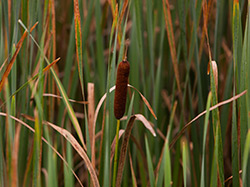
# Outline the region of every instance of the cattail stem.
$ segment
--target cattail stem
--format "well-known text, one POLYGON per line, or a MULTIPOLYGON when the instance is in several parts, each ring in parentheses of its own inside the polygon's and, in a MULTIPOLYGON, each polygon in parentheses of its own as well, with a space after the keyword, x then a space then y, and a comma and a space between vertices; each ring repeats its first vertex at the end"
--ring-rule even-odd
POLYGON ((117 170, 118 154, 118 147, 119 141, 118 143, 119 139, 119 133, 120 121, 118 118, 117 122, 116 137, 115 153, 114 157, 114 161, 113 176, 113 185, 111 186, 115 187, 116 183, 116 174, 117 170))

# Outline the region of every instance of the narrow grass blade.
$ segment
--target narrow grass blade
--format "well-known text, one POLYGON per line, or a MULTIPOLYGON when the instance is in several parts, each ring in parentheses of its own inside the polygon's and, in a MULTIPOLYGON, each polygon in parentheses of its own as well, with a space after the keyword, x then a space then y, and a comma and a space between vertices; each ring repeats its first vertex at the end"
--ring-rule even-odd
POLYGON ((13 146, 12 155, 11 168, 12 166, 11 177, 12 181, 11 182, 11 186, 18 186, 18 154, 19 150, 20 132, 20 127, 22 126, 18 126, 16 132, 13 146))
MULTIPOLYGON (((198 23, 197 20, 196 21, 198 15, 196 15, 196 11, 198 10, 195 6, 195 0, 191 1, 191 9, 193 21, 194 27, 193 26, 194 38, 194 57, 195 63, 197 74, 197 78, 198 86, 197 84, 198 91, 198 95, 200 102, 198 104, 200 105, 198 106, 200 111, 204 109, 204 103, 203 94, 202 83, 201 66, 198 55, 199 52, 198 51, 199 46, 198 45, 197 28, 198 23)), ((200 2, 202 1, 197 1, 200 2)))
MULTIPOLYGON (((239 2, 236 0, 234 0, 233 5, 233 18, 232 22, 233 48, 233 69, 234 71, 233 76, 234 80, 233 95, 234 96, 236 91, 237 79, 236 75, 237 75, 238 62, 240 57, 240 53, 241 53, 239 49, 240 40, 239 38, 241 34, 240 31, 240 17, 239 2)), ((233 186, 239 186, 239 157, 238 138, 238 127, 237 123, 236 106, 236 101, 233 101, 232 121, 232 170, 233 182, 233 186)))
MULTIPOLYGON (((28 35, 28 31, 26 30, 19 41, 16 46, 16 48, 15 52, 10 61, 2 77, 0 84, 0 93, 3 87, 4 83, 4 82, 8 76, 12 68, 13 64, 14 63, 17 56, 22 46, 24 40, 27 36, 28 35)), ((36 26, 39 23, 36 23, 30 30, 31 33, 32 31, 36 26)))
POLYGON ((211 102, 211 92, 209 92, 207 102, 206 108, 206 112, 204 124, 203 142, 202 145, 202 159, 201 172, 201 176, 200 185, 201 187, 205 187, 206 186, 206 182, 205 167, 206 161, 205 163, 205 159, 206 153, 205 155, 206 143, 207 131, 208 127, 209 117, 210 112, 209 110, 211 102))
POLYGON ((218 58, 218 54, 220 54, 220 50, 222 34, 225 28, 224 26, 223 28, 223 21, 224 12, 225 2, 227 2, 228 1, 220 0, 218 2, 217 0, 216 16, 215 21, 214 42, 215 42, 214 49, 214 58, 215 60, 219 60, 218 58))
POLYGON ((248 130, 248 131, 245 143, 244 146, 245 144, 243 155, 242 170, 242 182, 243 186, 247 186, 247 164, 249 159, 250 149, 250 130, 248 130))
MULTIPOLYGON (((238 139, 238 127, 237 123, 236 106, 236 101, 233 101, 232 122, 232 164, 233 182, 233 186, 239 186, 239 156, 238 139)), ((234 96, 235 94, 235 90, 234 91, 234 96)), ((234 88, 235 89, 235 85, 234 88)))
MULTIPOLYGON (((109 117, 114 115, 113 109, 113 105, 114 95, 110 95, 110 89, 113 84, 114 86, 115 78, 115 70, 116 56, 116 52, 118 28, 117 24, 118 16, 118 6, 116 6, 115 15, 113 19, 109 41, 109 47, 108 52, 109 50, 108 61, 108 65, 107 84, 105 98, 107 97, 107 99, 105 103, 104 117, 102 125, 102 134, 100 150, 100 162, 99 179, 103 187, 104 186, 109 186, 110 184, 110 152, 109 148, 111 143, 111 136, 113 136, 115 131, 115 128, 109 128, 114 126, 114 124, 115 118, 109 117), (112 49, 112 43, 114 39, 113 50, 112 49), (115 36, 113 35, 116 27, 116 31, 115 36), (112 54, 111 56, 111 52, 113 52, 112 54)), ((98 112, 95 112, 95 116, 94 125, 95 127, 97 116, 98 112)), ((105 100, 104 98, 103 101, 105 100)))
POLYGON ((175 37, 174 39, 173 28, 172 21, 169 4, 168 0, 166 0, 166 2, 163 1, 165 0, 162 0, 164 13, 165 23, 166 28, 167 32, 170 49, 173 66, 174 68, 175 76, 177 84, 178 91, 181 96, 182 96, 181 88, 180 83, 180 78, 179 74, 177 58, 176 52, 175 37), (167 4, 167 9, 166 7, 167 4))
MULTIPOLYGON (((39 74, 38 73, 35 75, 26 82, 13 93, 12 94, 8 99, 8 100, 10 99, 23 89, 25 87, 32 81, 36 79, 36 77, 37 79, 39 74)), ((59 58, 55 60, 43 69, 43 73, 45 73, 47 71, 55 64, 61 59, 59 58)), ((6 101, 2 103, 0 107, 0 108, 4 107, 2 106, 8 101, 6 101)), ((70 101, 72 101, 71 99, 70 101)))
POLYGON ((94 121, 95 105, 95 88, 93 83, 88 83, 88 115, 88 119, 89 137, 91 149, 91 161, 94 168, 95 168, 95 135, 94 121))
POLYGON ((109 186, 111 184, 110 179, 111 179, 110 168, 110 149, 109 151, 110 145, 109 147, 110 141, 110 130, 108 126, 110 118, 110 116, 108 112, 106 112, 105 117, 105 124, 104 124, 106 127, 105 126, 103 131, 104 135, 103 138, 104 140, 102 150, 101 154, 102 153, 103 154, 101 158, 103 158, 104 162, 103 164, 104 178, 102 182, 103 182, 103 186, 109 186))
POLYGON ((102 32, 101 23, 101 18, 102 20, 101 13, 101 7, 100 2, 101 1, 97 0, 95 2, 95 7, 96 27, 96 43, 97 61, 97 66, 96 73, 98 73, 98 78, 99 76, 98 82, 95 84, 100 86, 98 90, 99 90, 100 93, 104 93, 105 91, 105 84, 106 72, 106 68, 104 60, 104 54, 103 56, 104 47, 102 35, 101 30, 102 32))
MULTIPOLYGON (((64 136, 66 140, 70 142, 73 147, 82 158, 83 159, 90 174, 92 179, 93 185, 98 187, 99 185, 100 187, 99 183, 95 170, 94 170, 90 161, 86 153, 79 143, 78 142, 70 132, 63 128, 57 126, 49 122, 45 121, 43 121, 43 124, 45 124, 51 127, 58 132, 63 136, 64 136)), ((29 120, 33 121, 35 120, 31 117, 27 115, 23 115, 25 118, 29 120)))
POLYGON ((154 169, 153 167, 152 158, 150 152, 148 141, 146 136, 145 135, 145 140, 146 154, 147 158, 148 172, 149 176, 150 186, 155 186, 155 180, 154 171, 153 173, 154 169))
MULTIPOLYGON (((169 182, 165 183, 166 184, 170 184, 171 180, 171 172, 169 172, 166 174, 165 173, 166 154, 170 154, 165 152, 167 148, 169 153, 169 146, 168 142, 170 141, 170 136, 172 131, 173 121, 174 118, 177 105, 177 101, 176 100, 171 111, 171 114, 169 122, 168 127, 166 138, 164 136, 164 140, 165 142, 163 147, 161 153, 157 166, 155 170, 156 176, 157 187, 161 187, 163 184, 163 178, 165 181, 167 180, 166 178, 164 179, 164 175, 167 175, 166 177, 169 177, 170 175, 169 182)), ((168 162, 169 166, 166 166, 171 168, 171 162, 170 160, 168 162)), ((170 155, 169 158, 170 159, 170 155)), ((169 169, 168 167, 167 169, 169 169)), ((169 170, 171 171, 171 169, 169 170)))
POLYGON ((118 157, 118 153, 119 137, 120 121, 120 119, 117 120, 116 130, 116 134, 115 139, 116 139, 115 150, 114 160, 113 175, 112 186, 115 186, 116 181, 117 167, 118 157))
MULTIPOLYGON (((82 39, 81 24, 81 20, 79 10, 78 0, 74 0, 74 12, 75 30, 75 34, 76 46, 77 56, 78 68, 80 83, 82 94, 83 100, 85 101, 84 85, 83 76, 83 64, 82 45, 82 39)), ((88 122, 87 118, 85 118, 86 139, 87 147, 87 152, 90 157, 91 154, 91 147, 89 139, 88 122)), ((84 113, 87 117, 87 110, 85 104, 84 107, 84 113)))
MULTIPOLYGON (((49 143, 46 139, 42 137, 42 140, 57 154, 62 160, 67 167, 69 167, 69 165, 60 153, 49 143)), ((21 120, 13 116, 10 116, 12 119, 24 126, 28 129, 34 133, 35 133, 35 130, 27 124, 21 120)), ((76 178, 81 186, 83 186, 80 180, 77 176, 72 168, 69 168, 76 178)), ((29 116, 23 115, 24 117, 30 119, 28 120, 34 121, 35 119, 29 116)), ((7 116, 7 114, 5 113, 0 112, 0 116, 8 117, 7 116)), ((24 183, 25 185, 25 182, 24 183)))
MULTIPOLYGON (((241 76, 240 83, 240 90, 244 89, 248 90, 247 94, 241 98, 240 108, 240 112, 241 134, 241 146, 243 152, 243 150, 244 143, 246 136, 247 136, 246 131, 250 129, 250 95, 249 91, 250 85, 249 77, 250 67, 250 57, 249 53, 250 47, 250 33, 249 35, 250 29, 250 1, 248 0, 247 13, 245 29, 245 31, 242 55, 241 71, 240 76, 241 76)), ((248 186, 250 185, 250 179, 246 177, 246 182, 242 184, 248 186)), ((250 171, 250 163, 249 161, 246 167, 247 167, 247 173, 249 173, 250 171)))
MULTIPOLYGON (((58 181, 54 179, 57 179, 58 178, 57 174, 58 176, 57 169, 57 158, 54 152, 50 149, 49 151, 48 149, 48 159, 47 157, 48 161, 48 186, 52 186, 57 187, 58 185, 58 181)), ((66 166, 65 169, 68 169, 66 166)), ((53 146, 56 147, 56 146, 57 145, 53 146)), ((49 139, 48 141, 50 141, 49 139)))
POLYGON ((73 177, 71 169, 73 166, 73 159, 72 148, 71 144, 67 141, 66 146, 66 158, 68 165, 68 167, 65 163, 64 166, 64 176, 65 186, 74 186, 74 175, 73 177))
POLYGON ((146 1, 147 9, 147 25, 148 41, 149 52, 150 66, 150 70, 149 75, 152 82, 154 82, 155 77, 154 74, 154 55, 155 57, 154 50, 154 34, 153 29, 154 31, 153 18, 152 16, 153 12, 153 1, 149 0, 146 1))
MULTIPOLYGON (((218 185, 222 185, 224 182, 224 172, 223 155, 223 151, 221 133, 220 119, 219 112, 218 108, 212 111, 213 127, 214 137, 215 141, 214 150, 213 162, 211 176, 211 181, 210 185, 213 186, 215 185, 214 180, 216 180, 219 176, 218 185), (217 172, 218 169, 218 174, 217 172)), ((215 61, 211 61, 209 62, 210 66, 210 80, 212 96, 212 105, 216 105, 218 102, 217 96, 218 90, 217 86, 218 84, 218 73, 217 66, 215 61)))
MULTIPOLYGON (((137 70, 141 72, 141 76, 142 86, 143 92, 145 96, 148 96, 147 90, 148 92, 148 87, 146 83, 145 72, 145 68, 144 55, 143 50, 144 52, 144 45, 142 23, 142 13, 141 9, 142 5, 142 1, 137 0, 135 1, 134 2, 135 12, 136 32, 136 38, 135 38, 137 42, 138 48, 137 60, 139 61, 139 66, 140 70, 137 70)), ((147 111, 145 111, 146 113, 146 118, 147 116, 147 111)))
MULTIPOLYGON (((6 113, 8 114, 7 119, 4 123, 6 126, 6 130, 7 132, 5 134, 6 138, 6 142, 5 151, 4 151, 6 155, 6 165, 7 171, 10 171, 7 174, 9 183, 11 183, 11 173, 12 169, 11 165, 12 151, 12 147, 14 139, 13 128, 12 121, 10 117, 11 113, 11 106, 10 101, 8 101, 6 107, 6 113)), ((10 93, 9 83, 7 79, 6 82, 4 86, 5 87, 4 89, 5 97, 8 97, 10 93)))
POLYGON ((137 182, 135 172, 133 168, 132 157, 131 159, 131 154, 129 151, 129 160, 131 173, 132 177, 133 187, 137 187, 137 182))
MULTIPOLYGON (((35 90, 34 86, 32 82, 30 82, 30 84, 31 92, 34 93, 35 100, 36 102, 36 106, 34 110, 34 120, 35 124, 34 129, 35 129, 34 140, 33 159, 33 171, 32 182, 33 186, 41 186, 41 165, 42 159, 41 155, 42 151, 42 132, 43 134, 42 127, 42 122, 44 114, 43 113, 43 104, 41 99, 40 98, 40 92, 44 90, 35 90)), ((39 79, 41 76, 39 71, 39 73, 39 79)))
MULTIPOLYGON (((50 68, 51 71, 56 82, 60 92, 63 98, 63 100, 71 120, 78 135, 85 150, 86 150, 86 146, 84 142, 82 132, 79 124, 72 107, 68 100, 68 97, 61 82, 53 69, 54 68, 50 68)), ((30 32, 29 34, 30 36, 33 41, 36 45, 40 51, 44 56, 44 58, 48 65, 50 64, 48 60, 34 38, 31 34, 30 32)), ((20 19, 19 22, 24 28, 26 28, 21 21, 20 19)))
MULTIPOLYGON (((198 115, 194 118, 181 129, 179 133, 175 136, 170 144, 170 150, 172 147, 176 142, 179 138, 191 124, 202 116, 206 114, 207 112, 208 111, 204 111, 198 115)), ((231 102, 239 98, 248 92, 246 90, 237 95, 225 101, 223 101, 211 107, 210 107, 209 111, 212 111, 221 106, 231 102)))
MULTIPOLYGON (((116 141, 116 137, 115 137, 112 142, 111 146, 110 157, 110 166, 112 166, 112 162, 115 152, 116 141)), ((119 134, 118 138, 120 141, 120 139, 124 133, 126 131, 124 130, 119 130, 119 134)))
POLYGON ((189 186, 190 186, 191 182, 190 184, 191 181, 190 180, 191 177, 190 176, 190 168, 189 164, 190 166, 189 162, 188 149, 187 140, 185 138, 184 136, 181 142, 182 142, 182 153, 183 169, 183 173, 184 183, 184 187, 189 186))
POLYGON ((41 124, 38 122, 42 119, 39 119, 38 114, 38 113, 35 109, 35 133, 34 142, 33 159, 33 180, 32 182, 33 186, 41 186, 41 159, 40 155, 41 147, 41 133, 42 135, 41 128, 41 124))
POLYGON ((170 153, 168 144, 168 140, 166 140, 164 150, 164 163, 163 161, 164 165, 164 186, 166 187, 170 187, 172 183, 171 180, 171 164, 170 153))
POLYGON ((177 105, 177 101, 175 101, 175 102, 172 109, 170 119, 168 128, 167 135, 166 137, 168 141, 170 141, 170 137, 172 129, 173 123, 174 118, 177 105))
POLYGON ((84 95, 84 88, 83 75, 82 68, 83 70, 82 60, 83 62, 82 53, 82 40, 81 23, 79 9, 78 0, 74 0, 74 12, 75 30, 75 34, 76 46, 77 58, 78 66, 79 76, 81 88, 82 93, 83 97, 84 101, 85 100, 84 95))

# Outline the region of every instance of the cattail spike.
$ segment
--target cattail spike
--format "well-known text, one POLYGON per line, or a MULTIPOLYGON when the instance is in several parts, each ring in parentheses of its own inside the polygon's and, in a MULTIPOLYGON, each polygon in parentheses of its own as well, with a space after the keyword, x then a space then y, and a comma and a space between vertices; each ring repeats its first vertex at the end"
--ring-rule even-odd
POLYGON ((115 95, 114 104, 114 113, 116 118, 118 119, 122 118, 125 112, 126 103, 127 93, 127 87, 129 74, 130 68, 129 62, 127 60, 123 60, 118 66, 117 72, 116 85, 115 95))

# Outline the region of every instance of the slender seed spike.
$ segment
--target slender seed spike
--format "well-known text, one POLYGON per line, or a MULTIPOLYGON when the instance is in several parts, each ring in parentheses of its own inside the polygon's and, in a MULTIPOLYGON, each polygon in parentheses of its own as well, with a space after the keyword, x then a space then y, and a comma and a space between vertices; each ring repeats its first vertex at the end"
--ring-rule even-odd
POLYGON ((114 112, 116 119, 118 119, 122 118, 125 112, 126 101, 127 95, 127 87, 129 74, 130 68, 129 62, 127 60, 123 60, 118 66, 117 73, 116 86, 114 104, 114 112))

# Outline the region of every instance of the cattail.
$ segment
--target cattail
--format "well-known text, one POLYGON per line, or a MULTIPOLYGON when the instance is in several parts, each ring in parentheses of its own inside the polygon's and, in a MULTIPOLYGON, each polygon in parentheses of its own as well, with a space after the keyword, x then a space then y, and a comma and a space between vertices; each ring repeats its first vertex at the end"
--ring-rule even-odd
POLYGON ((123 60, 118 66, 116 84, 115 96, 114 103, 114 113, 116 118, 118 119, 122 118, 125 112, 126 101, 127 95, 127 87, 129 74, 130 68, 129 62, 127 60, 123 60))

